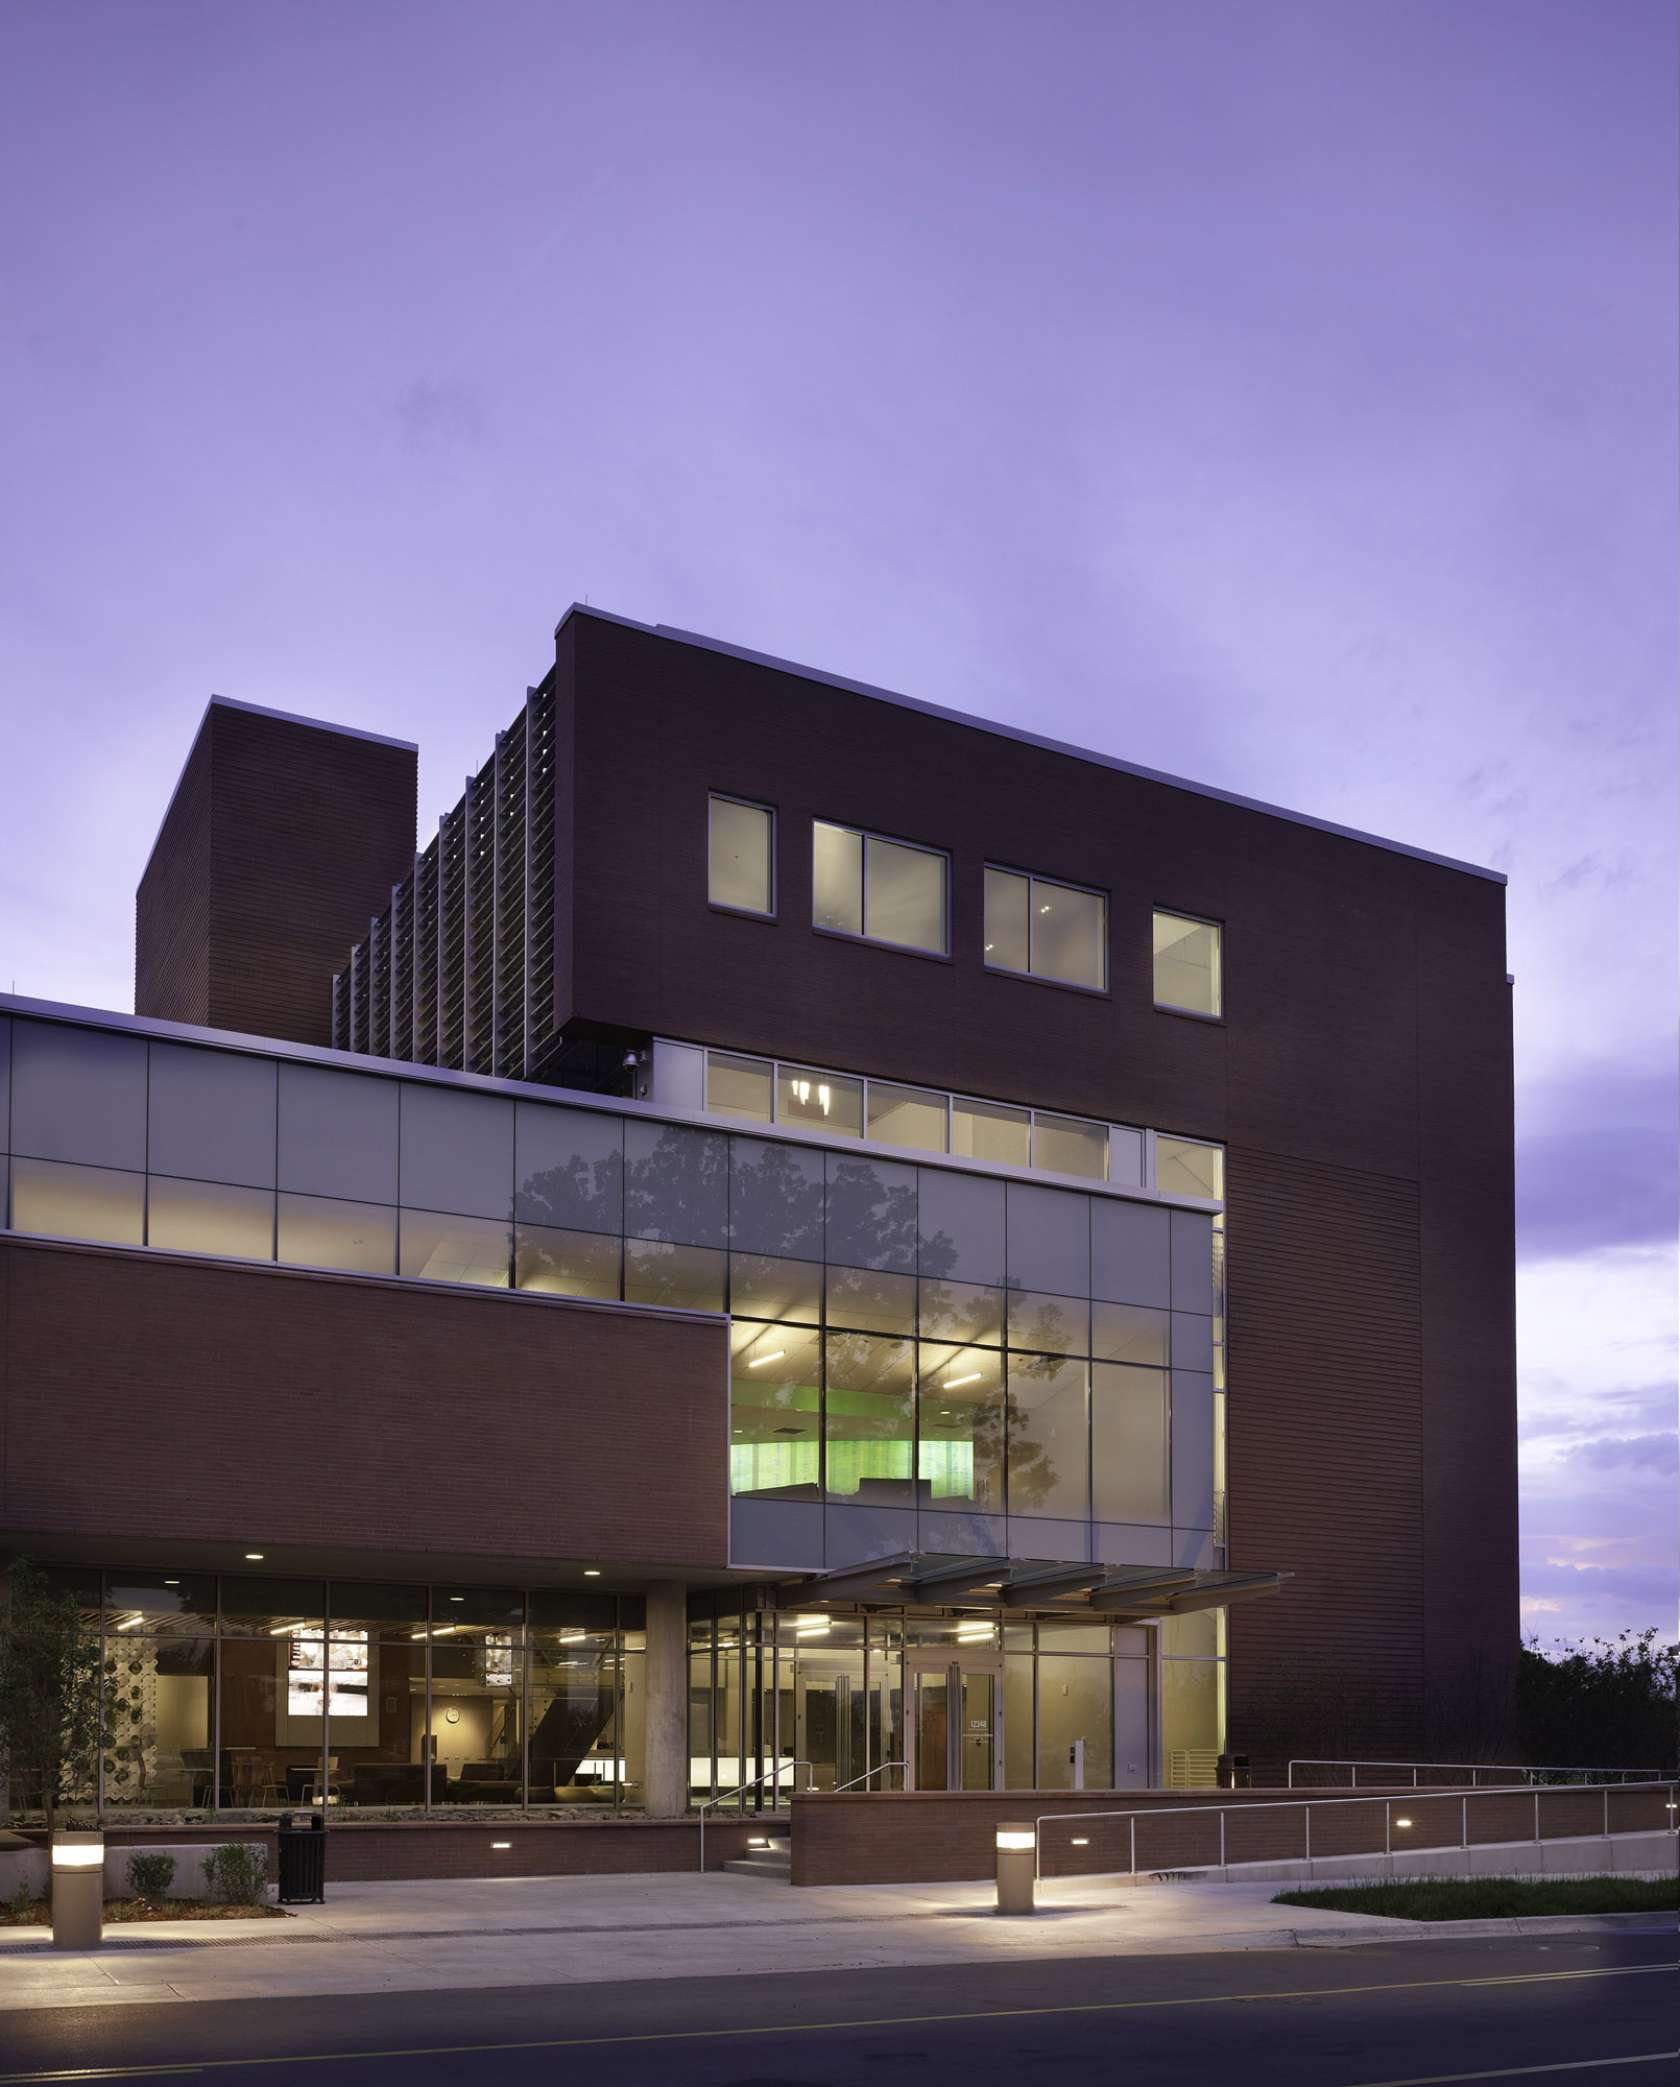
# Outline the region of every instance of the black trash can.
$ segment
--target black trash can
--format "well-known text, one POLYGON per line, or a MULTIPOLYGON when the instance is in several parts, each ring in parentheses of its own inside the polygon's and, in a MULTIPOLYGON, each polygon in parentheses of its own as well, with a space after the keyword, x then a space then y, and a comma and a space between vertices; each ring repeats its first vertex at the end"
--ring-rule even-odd
POLYGON ((302 1827, 294 1823, 295 1815, 289 1812, 281 1816, 278 1828, 278 1900, 280 1904, 324 1903, 325 1845, 324 1818, 314 1813, 302 1827))
POLYGON ((1228 1789, 1248 1787, 1250 1782, 1250 1758, 1245 1754, 1226 1753, 1219 1757, 1217 1772, 1219 1786, 1228 1789))

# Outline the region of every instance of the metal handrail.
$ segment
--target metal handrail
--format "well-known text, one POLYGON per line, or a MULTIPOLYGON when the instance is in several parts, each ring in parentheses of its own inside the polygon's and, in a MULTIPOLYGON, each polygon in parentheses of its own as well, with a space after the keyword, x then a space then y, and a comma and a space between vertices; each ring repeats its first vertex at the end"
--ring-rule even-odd
POLYGON ((774 1779, 779 1781, 783 1773, 790 1769, 796 1774, 799 1767, 810 1769, 814 1764, 808 1760, 779 1760, 772 1768, 759 1777, 729 1791, 720 1793, 698 1807, 699 1823, 699 1870, 704 1875, 704 1836, 707 1811, 717 1805, 759 1787, 765 1782, 774 1779))
POLYGON ((902 1759, 878 1764, 860 1776, 852 1778, 844 1785, 839 1786, 833 1791, 818 1793, 830 1795, 839 1794, 854 1787, 859 1783, 869 1781, 875 1774, 896 1768, 902 1769, 908 1764, 902 1759))
MULTIPOLYGON (((1129 1821, 1130 1831, 1129 1875, 1136 1876, 1136 1820, 1141 1817, 1153 1819, 1191 1814, 1201 1817, 1217 1814, 1220 1831, 1220 1853, 1218 1863, 1177 1863, 1173 1868, 1187 1870, 1238 1867, 1226 1863, 1226 1813, 1247 1814, 1269 1809, 1302 1808, 1304 1826, 1303 1859, 1311 1866, 1311 1813, 1314 1806, 1383 1804, 1385 1815, 1385 1853, 1392 1853, 1392 1807, 1406 1799, 1375 1796, 1320 1798, 1310 1796, 1223 1806, 1195 1805, 1070 1813, 1058 1811, 1034 1816, 1035 1876, 1041 1876, 1042 1828, 1046 1822, 1129 1821)), ((1541 1785, 1493 1786, 1463 1793, 1419 1792, 1425 1802, 1443 1802, 1452 1794, 1461 1795, 1461 1847, 1468 1848, 1468 1813, 1470 1797, 1529 1794, 1534 1798, 1534 1832, 1525 1838, 1490 1845, 1522 1846, 1541 1843, 1540 1814, 1541 1785)), ((1635 1828, 1626 1831, 1680 1831, 1680 1782, 1662 1779, 1637 1786, 1649 1790, 1669 1789, 1673 1793, 1666 1809, 1673 1815, 1667 1828, 1635 1828)), ((1604 1837, 1609 1838, 1609 1795, 1629 1785, 1574 1786, 1572 1794, 1583 1795, 1603 1791, 1604 1837)), ((1291 1858, 1263 1857, 1255 1862, 1272 1862, 1291 1858)))
POLYGON ((1411 1787, 1420 1789, 1419 1774, 1437 1770, 1468 1771, 1474 1776, 1482 1772, 1522 1776, 1527 1787, 1536 1776, 1574 1776, 1595 1777, 1606 1783, 1614 1776, 1621 1784, 1631 1780, 1662 1783, 1669 1771, 1662 1769, 1620 1769, 1616 1768, 1436 1761, 1430 1762, 1296 1758, 1287 1763, 1286 1786, 1294 1789, 1296 1768, 1319 1767, 1350 1770, 1350 1787, 1357 1788, 1357 1776, 1360 1768, 1411 1770, 1411 1787))

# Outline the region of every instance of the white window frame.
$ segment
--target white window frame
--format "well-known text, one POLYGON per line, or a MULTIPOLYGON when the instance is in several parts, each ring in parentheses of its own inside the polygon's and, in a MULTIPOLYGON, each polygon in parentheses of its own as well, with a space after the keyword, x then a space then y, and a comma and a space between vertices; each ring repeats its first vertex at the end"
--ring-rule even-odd
POLYGON ((1225 922, 1214 918, 1195 914, 1178 907, 1154 902, 1151 912, 1152 1003, 1155 1009, 1205 1022, 1220 1023, 1226 1020, 1225 947, 1225 922), (1159 998, 1154 986, 1154 921, 1159 916, 1212 929, 1216 936, 1217 971, 1215 976, 1217 1011, 1210 1012, 1159 998))

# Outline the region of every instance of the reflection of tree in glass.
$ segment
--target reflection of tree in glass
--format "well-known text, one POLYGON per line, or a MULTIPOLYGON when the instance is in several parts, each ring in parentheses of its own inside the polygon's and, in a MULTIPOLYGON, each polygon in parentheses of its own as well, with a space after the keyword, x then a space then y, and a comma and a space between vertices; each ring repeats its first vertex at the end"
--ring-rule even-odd
POLYGON ((1037 1298, 1032 1309, 1024 1313, 1017 1311, 1012 1301, 1009 1319, 1009 1341, 1011 1346, 1036 1351, 1045 1356, 1085 1353, 1087 1344, 1083 1337, 1076 1337, 1076 1322, 1072 1308, 1065 1309, 1053 1298, 1037 1298))
POLYGON ((629 1128, 626 1173, 626 1229, 631 1235, 721 1246, 727 1202, 728 1142, 726 1135, 671 1125, 659 1126, 648 1143, 651 1127, 633 1123, 629 1128))
POLYGON ((623 1154, 616 1149, 592 1158, 575 1151, 561 1164, 527 1176, 518 1184, 522 1213, 527 1220, 572 1229, 617 1231, 623 1175, 623 1154))
POLYGON ((625 1291, 629 1301, 678 1309, 721 1310, 723 1302, 725 1257, 721 1250, 634 1239, 626 1247, 625 1291))
POLYGON ((886 1163, 830 1155, 828 1163, 827 1244, 828 1259, 845 1264, 911 1271, 917 1267, 917 1201, 914 1170, 886 1163))
POLYGON ((732 1142, 731 1239, 734 1245, 761 1253, 821 1261, 823 1215, 821 1154, 797 1148, 735 1137, 732 1142))

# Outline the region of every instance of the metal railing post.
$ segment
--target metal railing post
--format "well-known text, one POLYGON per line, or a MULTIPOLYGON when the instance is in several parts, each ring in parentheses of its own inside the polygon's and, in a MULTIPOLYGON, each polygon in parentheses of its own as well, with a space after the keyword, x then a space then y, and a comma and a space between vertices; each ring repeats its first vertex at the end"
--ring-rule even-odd
POLYGON ((1385 1858, 1392 1858, 1392 1808, 1390 1800, 1384 1800, 1385 1818, 1385 1858))
POLYGON ((1534 1787, 1534 1830, 1533 1839, 1537 1845, 1541 1840, 1540 1825, 1540 1793, 1539 1786, 1534 1787))
POLYGON ((1603 1836, 1608 1838, 1610 1829, 1609 1824, 1609 1788, 1607 1784, 1603 1793, 1603 1836))
POLYGON ((1136 1815, 1134 1814, 1130 1821, 1130 1860, 1131 1874, 1134 1881, 1136 1874, 1136 1815))
POLYGON ((1219 1814, 1220 1844, 1220 1866, 1222 1870, 1226 1868, 1226 1813, 1222 1807, 1219 1814))
POLYGON ((1311 1842, 1311 1808, 1308 1804, 1304 1809, 1305 1841, 1305 1859, 1310 1870, 1312 1861, 1311 1842))
POLYGON ((1461 1847, 1467 1851, 1468 1845, 1468 1796, 1462 1800, 1462 1814, 1461 1847))

